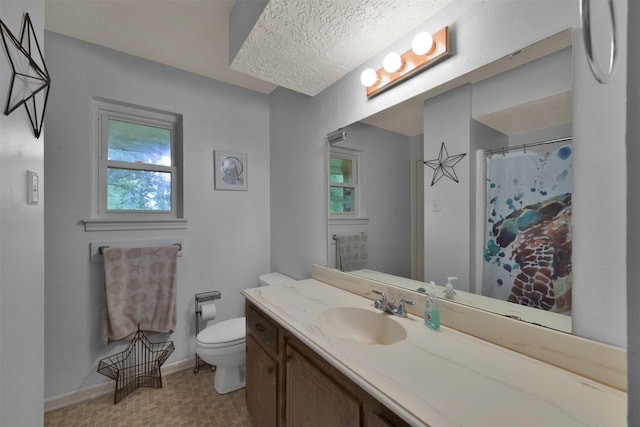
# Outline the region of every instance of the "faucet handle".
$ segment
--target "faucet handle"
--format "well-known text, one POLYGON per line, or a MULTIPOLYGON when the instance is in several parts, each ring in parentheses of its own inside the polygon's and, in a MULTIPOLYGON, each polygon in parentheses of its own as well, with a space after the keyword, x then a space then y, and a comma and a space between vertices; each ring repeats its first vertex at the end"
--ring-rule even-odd
POLYGON ((382 299, 385 300, 387 299, 385 292, 376 290, 375 289, 370 292, 380 295, 381 295, 382 299))
POLYGON ((414 305, 416 303, 410 300, 400 299, 398 305, 393 309, 392 313, 397 316, 406 317, 407 315, 405 304, 414 305))
POLYGON ((387 302, 387 297, 385 293, 386 292, 379 291, 374 289, 370 292, 377 294, 381 296, 381 298, 374 301, 374 307, 383 310, 385 309, 387 302))

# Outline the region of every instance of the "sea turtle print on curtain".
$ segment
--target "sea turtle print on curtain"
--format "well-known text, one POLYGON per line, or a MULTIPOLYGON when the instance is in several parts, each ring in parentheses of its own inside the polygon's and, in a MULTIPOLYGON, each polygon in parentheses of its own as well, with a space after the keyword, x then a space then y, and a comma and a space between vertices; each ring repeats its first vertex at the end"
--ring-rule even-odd
POLYGON ((571 204, 572 188, 572 150, 569 144, 548 153, 521 152, 495 156, 487 160, 487 220, 485 234, 483 277, 483 294, 519 304, 562 313, 571 313, 572 266, 571 262, 572 248, 571 204))

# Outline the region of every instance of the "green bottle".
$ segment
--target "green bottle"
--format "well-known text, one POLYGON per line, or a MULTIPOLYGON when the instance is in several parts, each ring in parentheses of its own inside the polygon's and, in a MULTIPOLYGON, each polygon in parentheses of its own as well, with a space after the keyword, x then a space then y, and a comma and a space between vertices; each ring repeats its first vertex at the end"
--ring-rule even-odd
POLYGON ((424 317, 425 325, 434 330, 438 330, 440 326, 440 315, 436 293, 436 288, 435 284, 432 280, 430 283, 430 289, 427 298, 426 305, 424 313, 424 317))

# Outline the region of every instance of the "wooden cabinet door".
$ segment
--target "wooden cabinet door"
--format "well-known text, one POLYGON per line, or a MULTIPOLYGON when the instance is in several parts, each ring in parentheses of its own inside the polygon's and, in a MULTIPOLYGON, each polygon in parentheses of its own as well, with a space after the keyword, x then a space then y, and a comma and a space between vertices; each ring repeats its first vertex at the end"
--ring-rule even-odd
POLYGON ((285 402, 286 408, 286 421, 288 427, 323 427, 360 426, 360 402, 355 399, 341 387, 333 381, 291 346, 286 347, 286 398, 285 402))
POLYGON ((378 412, 364 410, 364 417, 365 421, 363 423, 365 427, 394 427, 399 426, 405 424, 396 424, 391 421, 382 415, 377 413, 378 412))
POLYGON ((263 427, 277 427, 277 364, 257 343, 251 335, 247 335, 246 340, 246 403, 253 425, 263 427))

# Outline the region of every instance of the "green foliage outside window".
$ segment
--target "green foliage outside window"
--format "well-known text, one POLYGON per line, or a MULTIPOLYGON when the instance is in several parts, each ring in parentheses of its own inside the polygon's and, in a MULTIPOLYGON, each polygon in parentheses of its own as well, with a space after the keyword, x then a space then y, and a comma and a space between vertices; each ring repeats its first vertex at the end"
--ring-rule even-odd
POLYGON ((166 168, 171 166, 171 133, 169 129, 110 119, 108 132, 109 132, 107 183, 107 210, 171 211, 172 173, 166 168))
POLYGON ((171 211, 171 174, 167 173, 148 171, 108 168, 108 197, 107 208, 118 210, 144 210, 167 211, 171 211))
POLYGON ((346 213, 353 212, 353 193, 354 189, 349 187, 330 187, 330 208, 332 213, 346 213))
POLYGON ((355 188, 344 185, 353 181, 353 160, 337 156, 330 156, 330 183, 342 184, 342 185, 330 185, 330 213, 349 213, 354 211, 353 205, 355 188))

